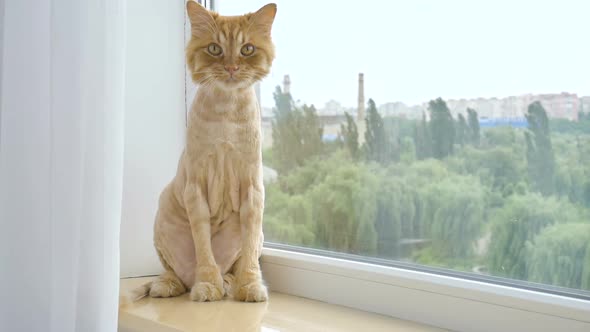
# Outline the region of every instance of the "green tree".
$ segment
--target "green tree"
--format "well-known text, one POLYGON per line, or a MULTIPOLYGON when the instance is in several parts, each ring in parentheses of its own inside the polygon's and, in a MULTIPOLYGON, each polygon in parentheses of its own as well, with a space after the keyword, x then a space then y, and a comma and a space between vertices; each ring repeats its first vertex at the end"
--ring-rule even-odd
POLYGON ((516 130, 509 126, 500 126, 498 127, 490 128, 485 131, 483 135, 483 142, 481 142, 484 148, 503 146, 501 147, 511 146, 517 143, 516 130))
POLYGON ((414 162, 416 159, 416 151, 415 147, 414 142, 411 137, 404 137, 401 142, 400 147, 400 161, 410 164, 414 162))
POLYGON ((314 158, 309 160, 302 166, 294 169, 288 173, 280 175, 277 182, 266 185, 266 191, 264 223, 265 240, 295 245, 316 246, 326 248, 324 238, 316 239, 316 230, 317 226, 313 210, 314 203, 313 194, 314 188, 324 182, 327 176, 340 167, 350 164, 350 160, 345 155, 342 150, 335 153, 326 159, 314 158))
POLYGON ((383 119, 377 110, 375 103, 371 98, 368 102, 367 115, 365 120, 366 125, 364 149, 367 160, 378 162, 382 164, 386 164, 392 161, 399 161, 399 149, 395 149, 395 146, 391 139, 391 135, 387 136, 383 119))
POLYGON ((401 157, 401 153, 402 141, 400 134, 400 121, 391 121, 385 122, 384 120, 384 127, 386 135, 386 140, 388 145, 387 150, 387 163, 395 162, 399 162, 401 157))
POLYGON ((470 131, 470 140, 473 145, 478 146, 479 146, 480 142, 480 128, 478 114, 474 109, 468 108, 467 107, 468 119, 468 124, 470 131))
POLYGON ((313 215, 315 222, 314 233, 316 237, 316 243, 318 247, 341 252, 374 256, 377 251, 377 235, 375 227, 376 205, 376 196, 378 185, 378 176, 363 164, 344 163, 332 170, 321 183, 314 187, 311 195, 313 203, 313 215))
POLYGON ((476 178, 455 175, 444 179, 429 186, 426 193, 427 206, 433 218, 431 222, 431 234, 432 248, 437 256, 444 261, 468 260, 472 255, 475 242, 481 234, 483 223, 483 212, 485 205, 485 191, 476 178))
POLYGON ((456 142, 462 146, 463 146, 468 143, 471 142, 472 138, 469 127, 464 116, 460 114, 459 113, 456 125, 456 142))
POLYGON ((571 204, 558 200, 554 197, 546 198, 536 193, 532 193, 521 196, 511 196, 504 206, 495 212, 492 218, 492 235, 488 255, 488 264, 491 274, 524 280, 528 279, 527 267, 528 253, 526 249, 526 244, 531 241, 543 230, 547 227, 557 223, 563 223, 579 219, 578 212, 571 204))
POLYGON ((300 128, 300 134, 302 150, 303 155, 308 159, 311 157, 316 156, 321 154, 323 150, 323 143, 322 139, 323 135, 323 128, 321 125, 320 120, 317 114, 317 111, 314 105, 308 106, 304 104, 301 111, 303 123, 300 128))
POLYGON ((526 116, 529 130, 525 132, 526 145, 527 147, 526 154, 530 181, 533 185, 533 188, 545 195, 549 195, 554 192, 555 168, 555 158, 552 146, 548 118, 546 112, 541 103, 537 101, 529 105, 528 112, 526 116))
POLYGON ((289 171, 296 167, 301 166, 309 159, 322 153, 323 146, 322 137, 323 131, 316 111, 313 105, 309 106, 304 105, 301 109, 294 106, 290 93, 284 93, 277 86, 274 96, 275 101, 274 118, 272 122, 272 131, 273 143, 272 150, 273 160, 279 172, 284 173, 289 171))
POLYGON ((416 159, 421 160, 427 159, 432 157, 432 137, 430 132, 430 128, 426 120, 427 119, 424 113, 421 122, 415 124, 414 129, 414 133, 413 137, 416 151, 416 159))
POLYGON ((273 95, 275 102, 275 109, 274 111, 276 116, 280 117, 289 115, 294 108, 293 100, 291 94, 287 92, 283 93, 280 86, 276 86, 275 91, 273 95))
POLYGON ((417 122, 417 120, 391 116, 383 118, 386 131, 391 133, 395 133, 397 138, 401 140, 404 138, 412 138, 413 136, 415 126, 417 122))
POLYGON ((590 290, 590 223, 567 223, 565 224, 558 224, 545 229, 531 242, 527 242, 527 255, 528 259, 527 264, 528 280, 541 283, 578 289, 583 289, 590 290))
POLYGON ((342 124, 340 125, 341 127, 340 133, 342 137, 345 148, 347 149, 353 159, 354 160, 358 160, 360 156, 359 138, 358 129, 355 121, 349 113, 345 112, 346 121, 346 125, 342 124))
POLYGON ((275 100, 274 117, 272 124, 272 139, 273 137, 272 153, 273 159, 276 164, 277 169, 284 171, 289 169, 293 166, 299 164, 302 160, 295 160, 295 154, 289 154, 288 151, 294 147, 298 135, 294 127, 297 119, 294 114, 294 104, 290 93, 283 93, 278 85, 273 95, 275 100))
POLYGON ((525 162, 524 158, 510 147, 499 147, 495 147, 484 150, 471 147, 467 147, 453 158, 449 158, 446 162, 451 170, 461 174, 468 174, 478 176, 482 184, 486 185, 490 189, 498 192, 503 196, 508 196, 516 192, 524 193, 526 188, 523 178, 526 178, 525 162))
POLYGON ((414 224, 416 213, 415 199, 416 192, 414 188, 407 183, 405 179, 399 176, 393 176, 386 174, 380 174, 380 183, 377 195, 377 208, 375 224, 377 235, 377 252, 380 257, 396 259, 402 257, 400 242, 401 238, 415 238, 415 229, 414 224))
POLYGON ((314 244, 315 240, 315 236, 313 232, 313 224, 311 212, 311 203, 308 197, 301 195, 297 195, 291 196, 281 191, 277 185, 271 185, 266 188, 264 227, 265 241, 282 243, 294 245, 310 246, 314 244))
POLYGON ((281 175, 278 182, 281 190, 289 195, 306 194, 315 186, 319 184, 335 169, 343 165, 351 163, 350 158, 346 155, 345 151, 340 150, 327 158, 321 158, 317 157, 307 161, 304 166, 295 169, 287 174, 281 175))
POLYGON ((391 180, 396 179, 393 185, 404 191, 398 203, 387 203, 392 208, 399 210, 401 220, 402 234, 402 238, 419 239, 431 238, 431 227, 435 210, 439 206, 433 195, 429 195, 432 185, 441 181, 450 175, 443 163, 435 159, 430 159, 422 161, 418 161, 410 165, 400 164, 394 164, 388 167, 382 181, 384 186, 391 180))
POLYGON ((578 121, 573 121, 565 119, 550 119, 550 125, 552 132, 568 133, 573 134, 590 134, 590 113, 584 113, 580 112, 579 114, 578 121))
POLYGON ((430 130, 432 137, 432 146, 433 158, 442 159, 452 154, 453 152, 453 147, 455 140, 455 131, 454 122, 449 109, 444 101, 440 98, 429 102, 429 109, 431 118, 430 123, 430 130))
POLYGON ((557 134, 553 134, 552 137, 556 160, 555 183, 555 194, 568 198, 573 203, 579 204, 590 209, 590 194, 590 136, 585 135, 557 134))

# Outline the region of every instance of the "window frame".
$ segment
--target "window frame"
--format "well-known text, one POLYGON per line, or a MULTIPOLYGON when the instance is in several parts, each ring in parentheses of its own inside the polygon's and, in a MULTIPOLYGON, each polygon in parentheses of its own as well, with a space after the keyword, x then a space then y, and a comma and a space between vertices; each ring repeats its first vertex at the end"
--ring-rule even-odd
POLYGON ((261 259, 262 275, 272 291, 306 298, 417 322, 428 325, 458 331, 590 331, 590 301, 582 299, 473 280, 395 267, 374 264, 274 248, 266 242, 261 259))
MULTIPOLYGON (((590 331, 590 299, 584 294, 577 296, 575 291, 567 297, 567 292, 555 292, 523 287, 516 282, 492 282, 489 278, 475 279, 437 272, 433 269, 413 269, 406 267, 373 264, 370 260, 360 261, 316 254, 318 251, 301 252, 293 247, 265 242, 260 262, 264 280, 272 291, 288 294, 416 322, 436 327, 459 331, 590 331)), ((207 8, 217 10, 220 0, 204 0, 207 8)), ((191 103, 187 96, 187 114, 191 103)), ((190 38, 190 26, 185 31, 190 38)), ((187 75, 187 85, 193 83, 187 75)))

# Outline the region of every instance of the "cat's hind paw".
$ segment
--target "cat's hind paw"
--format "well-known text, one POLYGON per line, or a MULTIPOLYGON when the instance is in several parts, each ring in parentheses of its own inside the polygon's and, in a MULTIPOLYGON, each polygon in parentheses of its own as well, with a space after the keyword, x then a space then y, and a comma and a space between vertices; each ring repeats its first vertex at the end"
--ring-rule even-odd
POLYGON ((186 292, 186 288, 177 276, 171 271, 167 271, 152 282, 149 293, 150 297, 157 298, 175 297, 185 293, 186 292))

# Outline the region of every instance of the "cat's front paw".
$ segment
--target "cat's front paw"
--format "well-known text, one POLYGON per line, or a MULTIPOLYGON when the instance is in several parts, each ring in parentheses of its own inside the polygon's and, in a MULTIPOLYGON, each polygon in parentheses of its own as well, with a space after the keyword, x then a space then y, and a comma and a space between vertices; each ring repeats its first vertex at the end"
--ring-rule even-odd
POLYGON ((198 302, 213 301, 217 301, 222 299, 224 295, 223 287, 214 284, 209 282, 198 282, 191 288, 190 299, 198 302))
POLYGON ((239 301, 250 302, 262 302, 267 301, 268 297, 268 293, 267 288, 262 282, 263 281, 259 279, 244 283, 238 283, 233 295, 234 299, 239 301))
POLYGON ((224 282, 217 267, 203 267, 197 270, 197 280, 191 289, 190 298, 191 300, 200 302, 221 300, 225 296, 225 291, 223 286, 224 282))

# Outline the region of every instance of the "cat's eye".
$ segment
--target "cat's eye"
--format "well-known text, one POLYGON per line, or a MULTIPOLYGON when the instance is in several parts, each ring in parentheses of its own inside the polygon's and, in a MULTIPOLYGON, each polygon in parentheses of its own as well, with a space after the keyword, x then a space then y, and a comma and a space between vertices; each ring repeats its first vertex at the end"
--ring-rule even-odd
POLYGON ((244 56, 249 56, 253 54, 255 50, 255 49, 254 45, 250 44, 245 44, 241 49, 241 54, 244 56))
POLYGON ((208 46, 207 50, 210 54, 214 56, 218 56, 222 54, 222 50, 220 46, 218 44, 212 43, 208 46))

